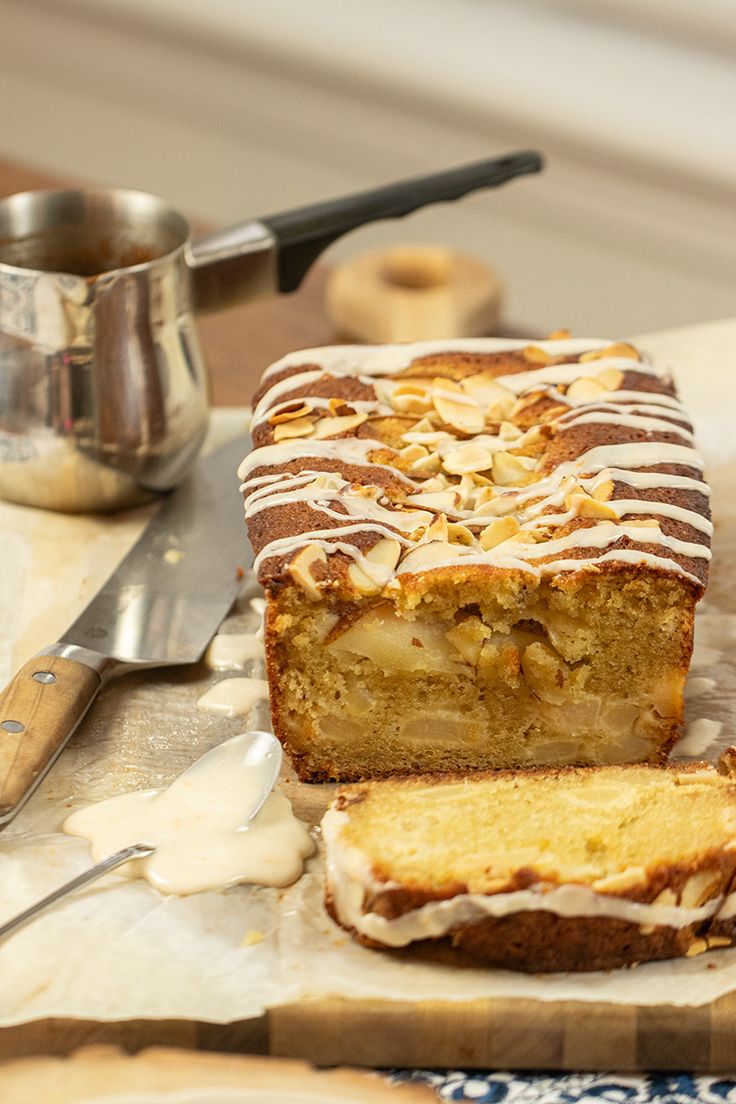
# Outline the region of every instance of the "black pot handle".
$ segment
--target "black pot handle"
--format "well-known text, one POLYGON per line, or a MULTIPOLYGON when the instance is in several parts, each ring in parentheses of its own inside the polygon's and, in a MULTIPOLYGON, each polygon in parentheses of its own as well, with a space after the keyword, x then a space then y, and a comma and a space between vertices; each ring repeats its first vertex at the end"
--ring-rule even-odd
POLYGON ((518 176, 540 171, 544 165, 541 156, 533 151, 522 151, 435 174, 411 179, 303 208, 259 219, 275 236, 278 250, 277 265, 279 290, 287 293, 297 288, 313 262, 328 245, 349 231, 376 220, 402 217, 431 203, 452 201, 478 189, 498 186, 518 176))

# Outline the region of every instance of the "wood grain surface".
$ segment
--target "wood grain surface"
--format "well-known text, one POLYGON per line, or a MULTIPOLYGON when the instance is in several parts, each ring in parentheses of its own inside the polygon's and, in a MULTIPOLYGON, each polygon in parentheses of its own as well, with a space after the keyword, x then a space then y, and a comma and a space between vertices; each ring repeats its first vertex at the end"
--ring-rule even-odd
POLYGON ((101 685, 100 676, 84 664, 58 656, 45 656, 29 659, 0 694, 0 816, 9 813, 24 797, 38 776, 66 743, 94 699, 101 685))
MULTIPOLYGON (((730 994, 705 1007, 625 1006, 602 1003, 563 1003, 526 1000, 412 1001, 409 994, 397 992, 395 1001, 325 999, 305 1001, 272 1009, 257 1019, 224 1025, 178 1020, 129 1020, 118 1022, 49 1019, 0 1028, 0 1059, 29 1055, 65 1055, 88 1043, 114 1043, 133 1053, 153 1044, 214 1051, 232 1051, 301 1058, 325 1065, 345 1063, 367 1066, 453 1066, 518 1069, 655 1070, 682 1069, 706 1072, 732 1072, 736 1067, 736 994, 730 994)), ((291 349, 335 340, 322 307, 326 270, 317 266, 300 293, 246 306, 201 320, 201 333, 212 376, 212 397, 217 406, 247 402, 265 365, 291 349)), ((46 186, 58 186, 58 182, 33 170, 0 162, 0 194, 46 186)))

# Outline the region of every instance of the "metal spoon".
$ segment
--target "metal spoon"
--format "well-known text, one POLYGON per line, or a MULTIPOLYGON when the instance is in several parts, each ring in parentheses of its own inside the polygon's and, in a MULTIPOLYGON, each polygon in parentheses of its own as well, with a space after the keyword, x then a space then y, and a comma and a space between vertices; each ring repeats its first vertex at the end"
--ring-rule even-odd
MULTIPOLYGON (((138 843, 126 847, 105 858, 81 874, 75 877, 0 926, 0 941, 29 923, 63 899, 130 861, 148 857, 155 852, 156 846, 144 843, 138 843)), ((254 741, 248 753, 249 760, 253 762, 255 756, 266 764, 267 772, 262 792, 243 820, 244 825, 250 822, 258 813, 272 791, 279 775, 282 759, 282 746, 271 733, 253 731, 254 741)))

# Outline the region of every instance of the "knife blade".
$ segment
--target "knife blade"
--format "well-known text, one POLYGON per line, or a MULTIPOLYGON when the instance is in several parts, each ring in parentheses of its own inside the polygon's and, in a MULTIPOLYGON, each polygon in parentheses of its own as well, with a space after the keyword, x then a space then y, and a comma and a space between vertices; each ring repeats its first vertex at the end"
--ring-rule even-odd
POLYGON ((138 540, 78 618, 58 640, 27 662, 0 694, 0 828, 7 824, 27 801, 68 742, 102 687, 114 676, 136 669, 198 662, 237 595, 243 570, 253 559, 245 537, 242 502, 235 486, 235 472, 249 446, 245 437, 237 437, 198 462, 188 480, 167 497, 138 540))

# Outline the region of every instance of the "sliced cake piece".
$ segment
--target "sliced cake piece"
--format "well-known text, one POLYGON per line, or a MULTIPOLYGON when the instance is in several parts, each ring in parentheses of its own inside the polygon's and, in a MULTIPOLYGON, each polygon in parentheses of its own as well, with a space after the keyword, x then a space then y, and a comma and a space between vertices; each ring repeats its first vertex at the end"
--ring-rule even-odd
POLYGON ((342 787, 322 823, 327 862, 326 906, 334 919, 369 947, 397 948, 443 940, 456 958, 528 972, 606 969, 730 946, 736 934, 736 783, 704 762, 660 767, 630 766, 487 773, 459 776, 405 778, 342 787))
POLYGON ((556 339, 531 346, 508 340, 477 339, 403 346, 316 349, 288 356, 268 370, 253 416, 254 450, 241 467, 248 525, 267 599, 265 638, 274 728, 303 780, 353 781, 394 774, 552 765, 659 761, 676 740, 682 715, 682 691, 692 647, 693 612, 706 583, 711 528, 707 490, 688 419, 668 375, 629 345, 556 339))

